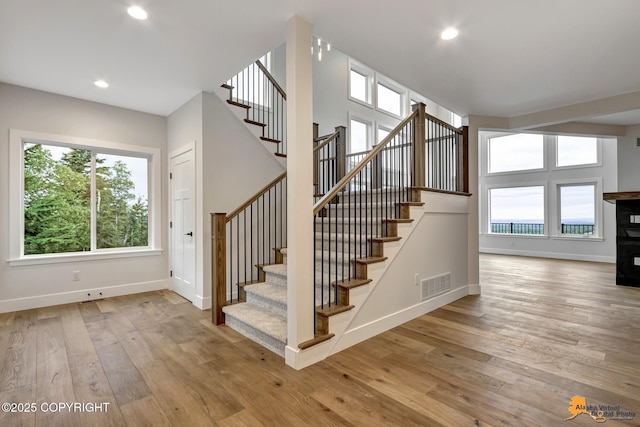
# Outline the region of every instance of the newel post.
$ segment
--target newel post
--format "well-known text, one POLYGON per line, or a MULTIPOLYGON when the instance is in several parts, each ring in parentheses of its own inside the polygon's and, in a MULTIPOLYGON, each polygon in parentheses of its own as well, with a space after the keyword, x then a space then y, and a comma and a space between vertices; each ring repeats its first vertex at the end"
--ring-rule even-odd
POLYGON ((419 187, 425 187, 426 179, 426 134, 425 130, 426 114, 426 107, 424 103, 413 104, 413 111, 418 111, 415 120, 413 147, 413 155, 412 182, 412 186, 419 187))
POLYGON ((335 185, 338 182, 345 176, 346 172, 346 126, 336 126, 335 130, 338 134, 336 141, 336 180, 333 184, 335 185))
POLYGON ((226 295, 226 213, 211 213, 212 235, 212 288, 211 293, 213 298, 212 309, 212 322, 217 325, 225 324, 225 318, 222 309, 226 304, 227 300, 226 295))

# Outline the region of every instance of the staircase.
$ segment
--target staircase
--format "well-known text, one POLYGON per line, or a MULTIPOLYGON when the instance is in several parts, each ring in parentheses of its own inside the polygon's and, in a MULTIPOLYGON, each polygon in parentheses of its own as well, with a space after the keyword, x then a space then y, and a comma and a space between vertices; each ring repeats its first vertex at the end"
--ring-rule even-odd
MULTIPOLYGON (((423 206, 419 199, 420 191, 410 191, 414 200, 393 204, 393 211, 398 213, 392 218, 377 217, 366 226, 386 230, 383 237, 373 237, 373 229, 370 235, 359 234, 355 231, 361 227, 361 222, 354 219, 355 207, 354 200, 362 199, 364 193, 354 192, 341 194, 339 203, 331 205, 325 215, 340 218, 346 215, 351 215, 340 222, 346 226, 327 226, 325 230, 316 233, 315 275, 317 279, 315 289, 317 310, 316 315, 318 335, 328 339, 332 337, 329 327, 329 318, 355 308, 349 302, 349 294, 351 289, 367 285, 374 286, 367 274, 367 266, 385 262, 384 247, 386 243, 399 241, 397 230, 397 224, 410 224, 414 221, 410 216, 410 206, 423 206), (372 248, 372 256, 364 258, 356 258, 357 248, 370 244, 372 248), (331 286, 322 286, 323 282, 331 282, 331 286), (354 277, 348 276, 350 269, 354 277), (340 251, 344 246, 345 252, 340 251)), ((247 301, 223 307, 226 325, 284 358, 285 347, 287 343, 287 281, 286 248, 279 250, 283 257, 283 263, 260 266, 264 274, 264 282, 243 285, 247 301)), ((376 213, 378 206, 371 204, 366 213, 369 218, 376 213)), ((322 219, 316 219, 317 224, 321 223, 322 219)))
MULTIPOLYGON (((320 353, 327 355, 344 345, 340 339, 374 290, 384 271, 404 245, 403 237, 414 231, 416 215, 423 213, 422 191, 428 189, 451 194, 468 195, 468 156, 466 128, 457 129, 425 113, 425 104, 416 104, 412 113, 369 152, 346 154, 345 127, 337 127, 335 134, 317 138, 317 126, 314 132, 313 170, 314 180, 310 197, 314 196, 314 281, 307 286, 314 286, 314 305, 307 310, 310 316, 315 311, 314 338, 306 342, 289 344, 289 348, 301 352, 314 348, 315 360, 320 353), (386 245, 393 245, 389 259, 385 252, 386 245), (331 328, 334 316, 338 322, 331 328)), ((212 214, 213 260, 212 271, 213 323, 227 325, 284 358, 288 331, 287 318, 286 179, 285 172, 233 212, 212 214)), ((284 116, 286 95, 261 62, 257 61, 221 87, 229 92, 227 102, 231 107, 245 112, 242 118, 247 125, 259 130, 257 137, 264 143, 275 147, 275 156, 286 158, 286 141, 284 116), (263 88, 266 95, 245 94, 248 86, 263 88)))

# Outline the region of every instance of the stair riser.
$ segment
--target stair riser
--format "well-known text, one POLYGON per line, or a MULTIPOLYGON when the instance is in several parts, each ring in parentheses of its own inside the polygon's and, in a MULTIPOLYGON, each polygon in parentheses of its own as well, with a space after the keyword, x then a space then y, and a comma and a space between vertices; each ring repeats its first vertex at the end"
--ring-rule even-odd
POLYGON ((406 193, 400 194, 396 191, 386 192, 382 192, 374 190, 373 192, 367 192, 363 194, 358 193, 352 194, 347 194, 339 195, 338 203, 334 205, 347 204, 360 204, 371 201, 374 203, 392 203, 404 201, 411 201, 411 196, 406 193))
POLYGON ((343 233, 354 234, 375 235, 379 236, 384 235, 387 228, 387 223, 383 223, 383 221, 374 219, 374 221, 357 222, 353 221, 333 221, 330 223, 325 220, 324 224, 320 221, 316 221, 315 226, 315 233, 343 233))
POLYGON ((251 304, 269 311, 280 316, 285 317, 287 316, 287 308, 286 304, 282 304, 278 301, 273 300, 265 297, 265 296, 256 294, 251 292, 247 292, 247 303, 251 304))
POLYGON ((249 324, 245 323, 231 315, 225 315, 225 324, 229 327, 233 329, 273 352, 283 357, 285 356, 285 348, 286 344, 285 342, 281 342, 270 336, 258 330, 249 324))

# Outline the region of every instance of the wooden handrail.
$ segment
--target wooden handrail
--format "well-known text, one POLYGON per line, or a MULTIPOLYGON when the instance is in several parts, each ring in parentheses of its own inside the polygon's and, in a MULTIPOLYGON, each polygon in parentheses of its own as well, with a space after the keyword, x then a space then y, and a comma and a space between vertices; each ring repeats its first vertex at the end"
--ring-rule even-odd
POLYGON ((323 142, 314 148, 313 152, 314 154, 318 152, 319 150, 330 142, 338 137, 340 133, 341 132, 337 131, 336 132, 328 136, 324 139, 318 138, 318 140, 323 141, 323 142))
POLYGON ((284 90, 266 68, 258 59, 255 63, 258 67, 265 75, 268 79, 282 96, 286 101, 286 94, 284 90))
POLYGON ((416 110, 401 122, 393 131, 371 150, 357 166, 348 173, 326 194, 313 206, 313 214, 314 216, 341 191, 346 187, 353 177, 355 177, 368 163, 372 161, 375 156, 394 138, 399 134, 401 130, 417 116, 419 110, 416 110))
POLYGON ((264 187, 239 207, 226 216, 226 222, 228 222, 240 213, 260 197, 264 194, 271 188, 280 181, 286 177, 287 173, 286 171, 280 175, 264 187))
POLYGON ((429 120, 437 123, 447 128, 453 132, 460 134, 462 134, 462 130, 461 128, 457 128, 450 124, 434 116, 427 113, 425 115, 429 120))

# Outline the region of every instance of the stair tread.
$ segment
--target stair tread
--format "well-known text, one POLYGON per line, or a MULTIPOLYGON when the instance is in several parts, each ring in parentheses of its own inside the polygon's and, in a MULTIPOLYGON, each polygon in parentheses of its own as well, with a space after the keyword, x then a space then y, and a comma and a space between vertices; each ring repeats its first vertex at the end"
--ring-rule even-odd
POLYGON ((229 85, 225 83, 226 84, 221 84, 221 87, 227 89, 234 89, 234 86, 230 85, 229 85))
POLYGON ((382 256, 384 257, 371 257, 359 258, 355 260, 356 263, 363 264, 372 264, 382 262, 387 260, 387 257, 382 256))
POLYGON ((227 100, 227 103, 241 108, 250 109, 251 107, 252 106, 243 103, 231 100, 227 100))
POLYGON ((273 153, 276 155, 274 156, 285 158, 287 157, 287 155, 282 153, 276 152, 278 153, 273 153))
POLYGON ((246 123, 261 127, 266 127, 266 124, 264 123, 245 118, 244 120, 246 123))
POLYGON ((327 333, 329 334, 315 334, 314 338, 310 340, 300 343, 298 347, 302 350, 303 350, 317 344, 319 344, 332 338, 336 335, 332 333, 327 333))
POLYGON ((372 282, 372 279, 358 279, 355 278, 347 280, 334 282, 333 284, 346 289, 350 289, 354 288, 368 284, 372 282))
POLYGON ((392 218, 384 220, 391 223, 410 223, 414 221, 414 219, 408 218, 410 219, 398 218, 392 218))
POLYGON ((223 307, 223 311, 227 316, 231 316, 259 331, 281 342, 286 343, 287 339, 287 322, 286 318, 273 313, 265 309, 246 303, 240 303, 223 307))
POLYGON ((375 237, 370 239, 370 241, 375 242, 383 242, 381 243, 390 242, 399 241, 403 238, 399 236, 393 236, 391 237, 375 237))
POLYGON ((334 304, 330 306, 326 305, 322 308, 320 307, 316 307, 316 313, 320 315, 325 317, 329 317, 335 315, 348 311, 354 308, 354 305, 348 305, 334 304))
POLYGON ((263 141, 275 143, 277 144, 281 142, 280 140, 275 139, 262 136, 258 137, 263 141))

